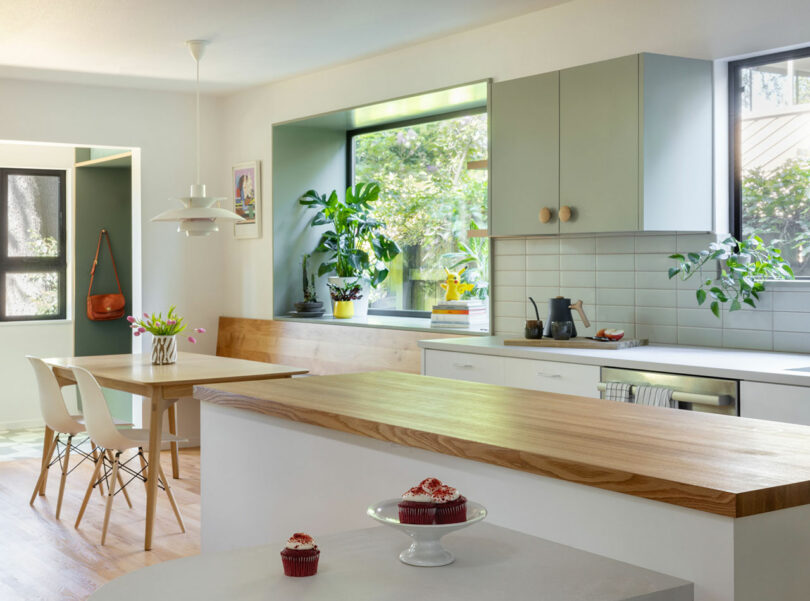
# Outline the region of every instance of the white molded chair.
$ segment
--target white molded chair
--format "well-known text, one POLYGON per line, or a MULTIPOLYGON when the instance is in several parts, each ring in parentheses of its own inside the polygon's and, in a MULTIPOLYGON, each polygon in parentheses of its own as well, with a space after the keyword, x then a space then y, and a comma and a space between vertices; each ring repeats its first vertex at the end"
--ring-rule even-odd
MULTIPOLYGON (((40 492, 46 480, 50 466, 59 463, 61 468, 61 476, 55 518, 60 518, 66 478, 71 471, 69 463, 72 450, 84 457, 81 461, 89 459, 95 462, 100 461, 94 444, 90 455, 73 444, 73 437, 86 431, 82 417, 69 415, 60 386, 50 367, 41 359, 31 356, 26 356, 34 370, 38 384, 40 408, 45 423, 54 433, 53 439, 46 441, 45 458, 30 502, 31 506, 40 492), (60 439, 63 435, 67 436, 66 443, 60 439), (52 460, 55 451, 58 458, 52 460), (63 444, 64 452, 58 448, 63 444)), ((127 495, 127 503, 132 506, 127 495)))
MULTIPOLYGON (((87 488, 75 526, 78 529, 93 488, 103 480, 107 480, 107 499, 101 539, 101 545, 105 542, 113 499, 116 492, 114 483, 120 480, 120 469, 131 476, 130 480, 139 479, 145 483, 147 478, 153 475, 143 455, 143 446, 148 444, 150 431, 146 429, 132 429, 120 430, 115 426, 100 386, 91 373, 83 368, 71 366, 82 397, 86 427, 92 441, 99 447, 104 449, 111 464, 111 475, 108 481, 108 468, 103 460, 98 462, 87 488), (140 470, 136 471, 127 465, 134 457, 126 461, 121 460, 122 451, 138 448, 137 456, 140 461, 140 470), (105 469, 104 476, 100 476, 102 465, 105 469)), ((154 464, 159 478, 158 485, 165 490, 181 531, 185 532, 184 524, 168 482, 158 461, 154 464)), ((183 442, 176 436, 161 432, 161 442, 183 442)), ((119 490, 125 490, 126 484, 122 484, 119 490)))

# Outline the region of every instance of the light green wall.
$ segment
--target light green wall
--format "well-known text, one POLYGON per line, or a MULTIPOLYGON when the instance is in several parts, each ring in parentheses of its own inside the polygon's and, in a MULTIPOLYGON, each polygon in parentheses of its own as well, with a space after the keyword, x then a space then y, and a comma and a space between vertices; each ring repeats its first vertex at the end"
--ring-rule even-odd
MULTIPOLYGON (((302 300, 300 263, 302 255, 311 252, 319 237, 319 232, 308 226, 314 211, 298 204, 297 199, 310 188, 321 194, 328 193, 336 189, 341 196, 345 193, 346 181, 346 133, 342 130, 308 127, 295 124, 273 126, 273 163, 272 167, 273 209, 273 276, 274 316, 283 316, 294 309, 293 303, 302 300)), ((328 306, 328 295, 324 276, 318 283, 318 298, 328 306)), ((319 257, 314 257, 314 270, 320 262, 319 257)))

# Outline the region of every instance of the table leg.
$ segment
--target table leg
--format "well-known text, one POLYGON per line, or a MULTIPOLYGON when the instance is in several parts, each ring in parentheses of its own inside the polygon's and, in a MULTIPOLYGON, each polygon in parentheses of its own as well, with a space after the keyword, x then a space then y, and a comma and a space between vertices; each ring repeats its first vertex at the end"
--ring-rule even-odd
MULTIPOLYGON (((180 476, 179 469, 179 465, 178 442, 171 442, 170 445, 171 452, 172 472, 173 478, 177 480, 180 476)), ((168 408, 168 427, 170 434, 177 435, 176 403, 172 403, 168 408)))
POLYGON ((152 549, 152 538, 156 508, 158 485, 158 467, 160 459, 161 436, 165 404, 161 387, 154 387, 150 399, 150 432, 148 452, 149 452, 147 473, 146 492, 147 499, 146 508, 145 538, 144 549, 148 551, 152 549))
MULTIPOLYGON (((44 469, 45 464, 49 461, 48 451, 53 440, 54 434, 53 430, 46 426, 45 429, 42 459, 41 465, 44 469)), ((39 490, 39 495, 44 497, 46 490, 47 478, 44 478, 39 490)))

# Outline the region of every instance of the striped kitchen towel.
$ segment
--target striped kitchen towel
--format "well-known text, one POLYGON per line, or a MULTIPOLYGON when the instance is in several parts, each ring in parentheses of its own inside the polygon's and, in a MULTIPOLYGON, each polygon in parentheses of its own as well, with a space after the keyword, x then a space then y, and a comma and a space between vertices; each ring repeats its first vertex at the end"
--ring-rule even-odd
POLYGON ((635 394, 635 403, 641 405, 672 408, 678 409, 678 403, 672 399, 673 390, 669 388, 658 386, 641 385, 637 387, 635 394))
POLYGON ((631 384, 620 382, 607 382, 604 394, 604 399, 623 402, 631 402, 631 384))

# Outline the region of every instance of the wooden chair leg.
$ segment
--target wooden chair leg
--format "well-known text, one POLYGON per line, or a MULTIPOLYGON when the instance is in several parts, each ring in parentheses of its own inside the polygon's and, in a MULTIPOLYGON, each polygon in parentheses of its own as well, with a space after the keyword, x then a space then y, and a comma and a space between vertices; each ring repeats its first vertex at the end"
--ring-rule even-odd
POLYGON ((43 488, 44 483, 47 479, 48 471, 52 456, 56 447, 56 444, 59 434, 55 433, 50 441, 43 457, 43 462, 41 466, 41 471, 29 504, 32 506, 37 496, 43 488))
MULTIPOLYGON (((51 460, 51 455, 49 454, 50 444, 53 438, 56 433, 46 425, 43 442, 43 448, 42 465, 43 467, 49 464, 51 460)), ((39 489, 39 495, 44 497, 46 490, 47 476, 43 481, 39 489)))
MULTIPOLYGON (((147 476, 146 463, 143 452, 143 448, 139 446, 138 451, 138 455, 142 474, 144 478, 147 476)), ((146 489, 147 483, 145 478, 143 482, 146 489)))
MULTIPOLYGON (((98 449, 94 442, 91 441, 91 444, 93 460, 97 463, 99 460, 99 454, 98 449)), ((104 497, 104 489, 103 482, 99 482, 99 493, 102 498, 104 497)))
POLYGON ((93 489, 94 483, 98 480, 103 463, 103 455, 100 454, 96 463, 93 474, 89 482, 74 527, 78 529, 93 489))
MULTIPOLYGON (((122 477, 120 471, 117 476, 117 481, 119 485, 127 503, 130 510, 133 506, 129 496, 124 485, 122 477)), ((113 461, 112 451, 107 451, 109 457, 111 462, 113 461)))
POLYGON ((158 473, 163 485, 182 533, 186 532, 183 520, 178 508, 171 489, 162 468, 158 463, 158 473))
MULTIPOLYGON (((170 442, 172 469, 172 474, 174 479, 178 479, 180 477, 179 466, 179 459, 178 442, 170 442)), ((177 427, 176 402, 169 405, 167 412, 168 414, 168 420, 169 432, 174 435, 177 435, 177 427)))
POLYGON ((111 482, 107 488, 107 498, 101 540, 101 546, 105 544, 106 537, 114 496, 115 482, 117 481, 119 465, 119 459, 120 453, 116 452, 114 455, 111 482))
POLYGON ((62 469, 57 502, 56 512, 55 516, 57 520, 60 519, 61 509, 64 492, 64 488, 69 470, 69 461, 73 435, 68 435, 64 456, 62 464, 62 469))

